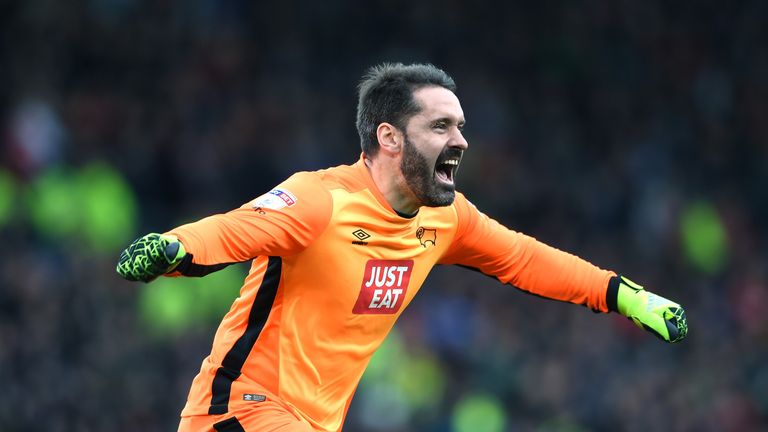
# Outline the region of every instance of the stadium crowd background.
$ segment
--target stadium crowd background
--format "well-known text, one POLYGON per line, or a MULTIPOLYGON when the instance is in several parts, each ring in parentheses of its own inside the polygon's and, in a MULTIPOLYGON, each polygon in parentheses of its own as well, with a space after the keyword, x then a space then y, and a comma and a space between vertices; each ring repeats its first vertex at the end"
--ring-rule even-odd
POLYGON ((245 266, 235 266, 200 280, 164 279, 147 286, 120 281, 113 269, 121 248, 142 233, 164 229, 238 206, 267 190, 295 171, 354 162, 360 153, 354 123, 357 81, 368 66, 384 61, 433 62, 455 77, 466 116, 470 147, 459 174, 459 186, 479 208, 509 226, 623 274, 686 306, 691 331, 686 342, 666 346, 620 317, 596 315, 584 308, 542 300, 461 269, 437 268, 373 361, 351 406, 346 431, 577 431, 600 430, 752 431, 768 429, 768 231, 768 55, 768 2, 555 1, 551 2, 362 2, 287 0, 266 4, 241 0, 78 0, 71 2, 34 0, 0 2, 0 409, 1 431, 174 431, 191 380, 208 351, 216 325, 237 292, 245 266))

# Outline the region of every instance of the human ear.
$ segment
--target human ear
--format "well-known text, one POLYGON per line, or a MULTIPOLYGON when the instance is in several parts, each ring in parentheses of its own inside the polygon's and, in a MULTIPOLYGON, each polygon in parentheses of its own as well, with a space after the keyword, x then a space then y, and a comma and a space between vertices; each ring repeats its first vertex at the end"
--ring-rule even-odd
POLYGON ((383 122, 377 128, 377 140, 382 151, 391 154, 399 153, 402 147, 402 141, 401 134, 395 126, 389 123, 383 122))

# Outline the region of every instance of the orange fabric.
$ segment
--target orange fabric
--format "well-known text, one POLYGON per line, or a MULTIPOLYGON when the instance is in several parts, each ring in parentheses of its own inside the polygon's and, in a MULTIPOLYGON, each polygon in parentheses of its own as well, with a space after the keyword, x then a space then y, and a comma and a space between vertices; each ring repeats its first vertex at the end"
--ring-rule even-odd
POLYGON ((602 270, 582 259, 537 241, 532 237, 508 229, 479 211, 459 193, 453 205, 458 214, 459 226, 456 238, 451 247, 441 259, 439 264, 458 264, 476 268, 484 273, 498 278, 501 282, 513 285, 523 290, 552 299, 584 305, 601 312, 609 312, 605 294, 610 279, 616 273, 602 270))
POLYGON ((206 432, 243 430, 247 432, 312 432, 313 428, 304 420, 288 410, 279 403, 271 400, 265 400, 245 409, 218 415, 201 415, 182 417, 177 432, 206 432))
POLYGON ((501 280, 538 295, 585 305, 607 313, 605 294, 611 273, 504 227, 477 211, 460 193, 451 207, 423 208, 412 218, 403 218, 395 213, 375 186, 361 158, 356 164, 316 172, 295 174, 271 192, 231 212, 207 218, 172 230, 192 255, 195 266, 254 260, 237 300, 218 328, 211 352, 194 381, 182 416, 233 412, 253 404, 247 400, 248 394, 263 394, 280 401, 310 423, 318 431, 340 431, 349 402, 372 355, 421 286, 434 264, 458 264, 474 267, 501 280))

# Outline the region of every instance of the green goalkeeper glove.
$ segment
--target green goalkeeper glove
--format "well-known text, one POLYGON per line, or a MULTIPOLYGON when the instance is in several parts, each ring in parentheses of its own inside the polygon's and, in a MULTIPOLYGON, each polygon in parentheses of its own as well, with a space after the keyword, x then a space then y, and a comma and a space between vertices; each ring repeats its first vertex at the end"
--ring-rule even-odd
POLYGON ((680 305, 667 299, 645 290, 643 287, 622 276, 620 276, 611 281, 611 285, 617 286, 616 293, 616 310, 634 322, 637 326, 650 332, 666 342, 675 343, 685 338, 688 330, 685 311, 680 305))
POLYGON ((186 255, 186 251, 179 240, 172 236, 150 233, 134 241, 122 252, 116 268, 117 273, 124 278, 131 281, 149 282, 161 275, 173 270, 186 255))

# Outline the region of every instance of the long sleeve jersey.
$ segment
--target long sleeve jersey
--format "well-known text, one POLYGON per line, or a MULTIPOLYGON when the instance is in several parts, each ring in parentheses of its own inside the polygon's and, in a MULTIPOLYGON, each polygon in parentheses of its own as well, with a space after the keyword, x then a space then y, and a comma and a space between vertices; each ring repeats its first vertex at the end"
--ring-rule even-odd
POLYGON ((422 207, 414 217, 398 216, 379 191, 361 157, 357 163, 318 171, 297 173, 267 193, 237 209, 176 228, 169 233, 177 236, 189 254, 175 274, 201 275, 231 263, 253 261, 239 295, 217 330, 211 351, 194 380, 182 415, 222 414, 266 398, 277 399, 320 431, 339 431, 357 385, 369 361, 436 264, 456 264, 474 268, 502 282, 540 296, 584 305, 596 311, 607 312, 606 291, 612 273, 505 227, 480 212, 459 192, 452 205, 443 207, 422 207))

